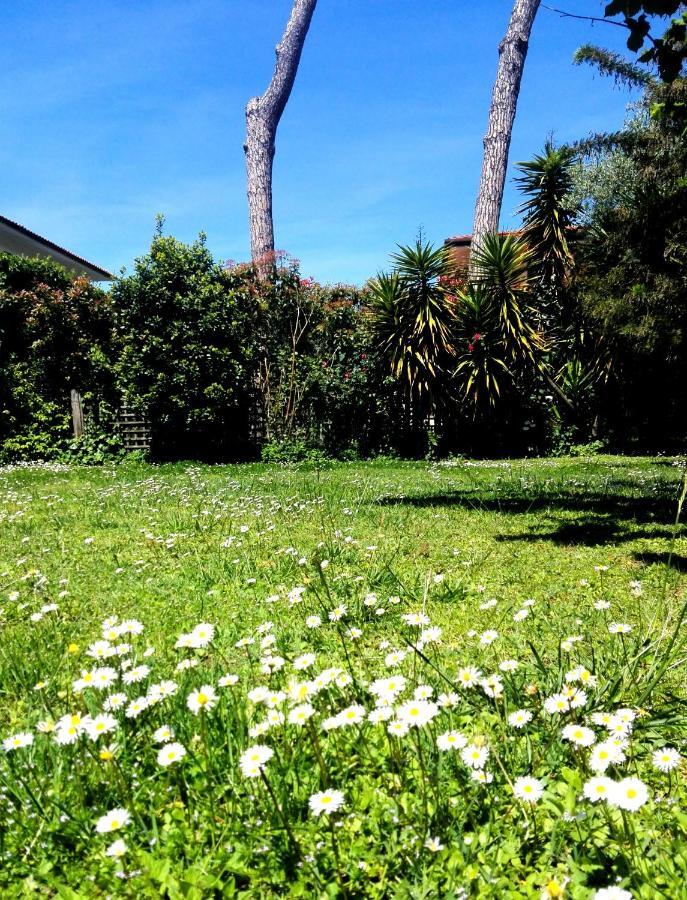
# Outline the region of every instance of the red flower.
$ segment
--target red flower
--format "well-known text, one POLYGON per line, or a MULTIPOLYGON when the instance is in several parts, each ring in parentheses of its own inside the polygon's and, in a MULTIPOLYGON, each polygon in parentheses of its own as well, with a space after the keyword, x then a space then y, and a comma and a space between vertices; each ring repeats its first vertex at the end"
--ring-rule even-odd
POLYGON ((479 341, 481 338, 481 333, 475 333, 473 340, 475 342, 479 341))
POLYGON ((470 342, 468 344, 468 351, 472 353, 474 349, 474 344, 470 342))
POLYGON ((349 374, 348 372, 343 374, 345 375, 343 376, 344 380, 348 380, 349 378, 349 374))

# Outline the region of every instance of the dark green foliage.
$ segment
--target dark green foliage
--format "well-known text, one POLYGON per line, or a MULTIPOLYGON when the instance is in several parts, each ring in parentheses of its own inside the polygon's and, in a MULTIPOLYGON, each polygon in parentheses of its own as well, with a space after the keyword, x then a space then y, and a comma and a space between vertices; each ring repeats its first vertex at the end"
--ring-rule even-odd
POLYGON ((446 250, 418 240, 414 246, 399 246, 399 251, 390 255, 394 268, 391 274, 381 274, 370 282, 371 307, 374 319, 374 328, 381 351, 388 360, 393 374, 403 384, 411 400, 426 408, 436 395, 453 356, 452 336, 453 310, 442 280, 450 274, 446 250))
POLYGON ((616 83, 629 87, 640 87, 648 85, 653 79, 646 69, 642 69, 631 63, 619 54, 590 44, 585 44, 575 52, 573 59, 575 65, 587 64, 596 68, 602 75, 612 77, 616 83))
POLYGON ((656 65, 661 79, 669 84, 681 75, 687 56, 687 13, 683 0, 612 0, 607 5, 604 13, 606 17, 620 17, 629 31, 627 46, 633 52, 643 51, 638 58, 640 62, 656 65), (648 16, 654 16, 666 18, 672 17, 670 24, 662 36, 657 38, 652 35, 652 27, 648 16), (642 49, 648 45, 648 49, 642 49))
POLYGON ((532 312, 530 308, 532 279, 529 271, 533 257, 525 244, 514 236, 493 234, 486 236, 473 261, 475 282, 456 295, 457 349, 455 372, 461 395, 475 414, 483 413, 485 407, 494 407, 503 398, 504 388, 514 389, 523 373, 534 371, 540 363, 540 357, 545 345, 542 337, 531 324, 532 312))
POLYGON ((687 152, 684 136, 687 125, 687 83, 680 78, 671 85, 652 85, 647 89, 643 102, 644 113, 629 129, 629 139, 618 152, 630 163, 623 190, 610 197, 603 184, 608 170, 600 166, 598 190, 603 202, 591 205, 587 237, 580 251, 579 291, 585 314, 605 342, 613 364, 613 378, 605 393, 604 413, 609 427, 624 444, 631 440, 643 446, 666 446, 683 440, 687 429, 687 152), (671 113, 651 116, 649 112, 659 104, 671 113))
POLYGON ((70 393, 73 388, 83 395, 90 420, 95 427, 101 418, 107 419, 105 401, 112 399, 114 386, 111 364, 114 351, 110 296, 82 277, 77 277, 52 261, 0 253, 0 445, 2 458, 10 460, 37 457, 53 457, 66 449, 72 435, 70 393))
POLYGON ((260 368, 260 388, 265 416, 265 436, 270 443, 269 454, 301 455, 300 446, 321 451, 331 456, 369 455, 397 447, 403 440, 399 421, 400 389, 386 371, 382 359, 373 342, 370 317, 365 304, 368 294, 353 287, 338 285, 324 287, 309 279, 301 279, 295 261, 277 268, 268 298, 263 305, 261 330, 263 352, 260 368))
POLYGON ((575 159, 574 152, 566 147, 555 147, 550 140, 546 142, 543 154, 535 155, 532 160, 516 164, 520 173, 514 180, 525 199, 517 211, 522 214, 526 240, 532 252, 532 257, 529 268, 532 275, 539 279, 543 288, 560 294, 564 291, 573 262, 569 241, 577 210, 568 201, 572 185, 572 165, 575 159))
POLYGON ((153 431, 153 453, 165 456, 250 456, 249 421, 257 356, 256 322, 259 312, 259 301, 250 269, 227 270, 215 262, 201 237, 190 246, 159 233, 154 237, 149 253, 136 261, 134 273, 118 280, 112 290, 115 325, 122 352, 117 363, 118 381, 126 401, 149 417, 153 431))

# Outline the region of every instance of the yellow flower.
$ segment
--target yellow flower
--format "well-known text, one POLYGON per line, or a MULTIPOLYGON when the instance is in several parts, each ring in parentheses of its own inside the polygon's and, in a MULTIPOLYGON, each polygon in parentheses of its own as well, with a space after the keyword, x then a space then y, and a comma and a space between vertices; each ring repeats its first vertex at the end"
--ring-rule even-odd
POLYGON ((75 643, 70 643, 67 649, 67 652, 71 654, 76 654, 79 650, 79 646, 75 643))
POLYGON ((549 900, 549 898, 562 898, 564 894, 564 887, 559 882, 552 878, 543 888, 541 896, 542 900, 549 900))
POLYGON ((114 757, 114 752, 108 748, 104 748, 99 751, 99 756, 102 761, 111 761, 114 757))

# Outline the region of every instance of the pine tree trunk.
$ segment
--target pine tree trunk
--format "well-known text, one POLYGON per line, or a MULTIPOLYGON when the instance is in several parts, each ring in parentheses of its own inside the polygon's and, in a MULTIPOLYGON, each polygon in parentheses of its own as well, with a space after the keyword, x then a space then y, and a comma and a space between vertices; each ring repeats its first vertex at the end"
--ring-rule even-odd
POLYGON ((525 61, 532 27, 541 0, 515 0, 506 35, 499 46, 499 61, 492 96, 487 130, 484 140, 484 155, 478 195, 475 211, 471 248, 479 247, 487 234, 498 231, 512 131, 525 61))
POLYGON ((273 77, 266 91, 262 96, 251 99, 246 106, 246 141, 244 149, 246 155, 247 185, 252 259, 261 275, 265 276, 273 266, 274 238, 272 207, 272 172, 277 128, 293 86, 305 40, 317 0, 295 0, 285 32, 276 48, 276 62, 273 77))

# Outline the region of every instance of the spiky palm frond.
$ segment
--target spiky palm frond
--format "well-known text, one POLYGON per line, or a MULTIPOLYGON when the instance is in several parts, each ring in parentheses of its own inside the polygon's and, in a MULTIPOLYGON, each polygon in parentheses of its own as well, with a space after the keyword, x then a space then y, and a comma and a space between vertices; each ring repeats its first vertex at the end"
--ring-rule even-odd
POLYGON ((544 349, 544 339, 530 323, 526 306, 531 287, 531 271, 534 261, 532 253, 523 241, 512 235, 490 234, 484 239, 481 248, 475 251, 474 269, 476 285, 484 289, 497 307, 502 341, 508 356, 514 363, 535 364, 539 352, 544 349))
POLYGON ((499 338, 499 312, 493 296, 485 287, 472 283, 458 295, 456 306, 456 329, 457 361, 454 373, 463 396, 476 410, 486 405, 493 407, 501 395, 503 383, 512 380, 512 374, 501 348, 499 338))
POLYGON ((473 260, 474 277, 472 283, 457 295, 455 308, 457 359, 455 373, 463 395, 477 411, 486 406, 493 407, 502 396, 505 388, 514 382, 520 372, 539 368, 544 365, 542 355, 546 345, 542 335, 531 325, 528 301, 531 284, 529 269, 533 257, 524 242, 511 235, 490 234, 485 237, 473 260))
POLYGON ((407 390, 418 397, 430 396, 436 392, 441 375, 453 353, 452 339, 453 311, 451 298, 440 281, 449 272, 449 260, 444 247, 436 248, 418 241, 414 247, 402 246, 391 256, 396 268, 391 274, 381 274, 370 283, 371 303, 380 349, 387 355, 393 374, 405 383, 407 390))
POLYGON ((517 211, 523 215, 524 232, 533 256, 532 271, 550 288, 563 289, 573 265, 573 259, 567 239, 579 209, 570 203, 569 198, 573 184, 572 173, 576 157, 574 151, 567 147, 554 147, 551 142, 546 142, 543 154, 535 155, 532 160, 518 163, 517 168, 521 174, 515 178, 516 185, 526 198, 517 211))
POLYGON ((455 311, 458 354, 457 358, 456 375, 464 397, 471 402, 476 411, 485 406, 494 406, 503 393, 505 386, 511 384, 522 370, 543 366, 542 355, 546 345, 543 337, 530 323, 530 313, 527 302, 530 289, 529 267, 531 263, 531 255, 524 243, 513 236, 493 234, 485 237, 473 260, 474 279, 471 285, 457 295, 455 311))

